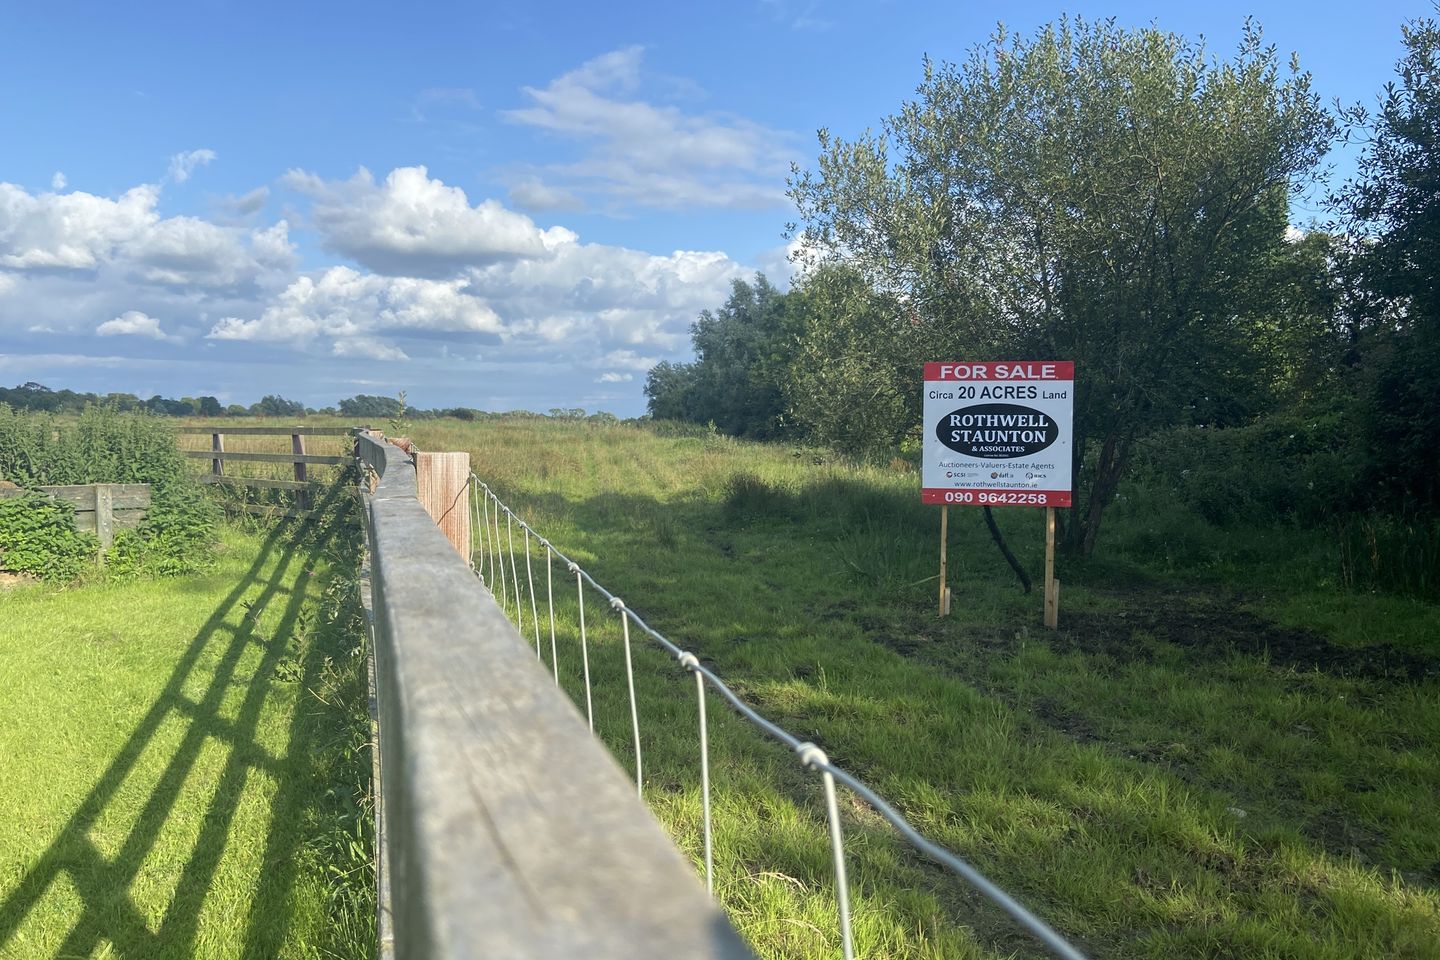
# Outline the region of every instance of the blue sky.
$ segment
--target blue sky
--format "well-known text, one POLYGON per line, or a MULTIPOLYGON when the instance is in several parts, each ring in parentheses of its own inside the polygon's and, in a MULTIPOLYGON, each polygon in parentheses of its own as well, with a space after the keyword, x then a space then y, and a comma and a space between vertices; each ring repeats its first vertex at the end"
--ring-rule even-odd
POLYGON ((897 109, 918 83, 922 55, 959 60, 1002 20, 1022 34, 1066 12, 1205 37, 1213 54, 1230 54, 1249 14, 1283 53, 1296 52, 1324 98, 1372 102, 1401 52, 1400 23, 1431 12, 1429 4, 1278 2, 1184 4, 935 3, 744 0, 732 3, 331 4, 204 1, 183 4, 16 3, 7 10, 0 45, 0 382, 172 396, 207 394, 246 404, 272 392, 320 406, 357 393, 408 393, 413 405, 503 409, 583 406, 629 416, 642 412, 644 371, 661 359, 687 359, 689 321, 724 300, 730 281, 759 269, 785 280, 785 179, 790 163, 813 162, 817 127, 852 136, 897 109))

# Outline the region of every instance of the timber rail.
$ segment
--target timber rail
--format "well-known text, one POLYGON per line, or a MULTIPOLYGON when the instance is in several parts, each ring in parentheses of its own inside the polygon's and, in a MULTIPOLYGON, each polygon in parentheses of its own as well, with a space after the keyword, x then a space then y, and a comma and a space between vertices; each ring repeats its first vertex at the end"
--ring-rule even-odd
POLYGON ((364 508, 370 567, 371 618, 379 724, 380 791, 381 952, 398 958, 583 957, 598 960, 742 959, 754 956, 708 897, 690 867, 636 795, 634 784, 588 730, 586 720, 560 691, 510 621, 418 501, 415 466, 402 449, 362 432, 356 438, 358 458, 376 474, 364 508))

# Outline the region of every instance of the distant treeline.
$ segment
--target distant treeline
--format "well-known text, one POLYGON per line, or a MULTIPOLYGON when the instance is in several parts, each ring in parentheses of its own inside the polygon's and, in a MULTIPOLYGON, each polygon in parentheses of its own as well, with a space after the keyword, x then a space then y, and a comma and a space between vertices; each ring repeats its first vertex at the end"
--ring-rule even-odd
POLYGON ((156 395, 144 400, 130 393, 100 394, 53 388, 34 382, 28 382, 12 388, 0 388, 0 404, 17 411, 78 414, 91 407, 103 407, 126 413, 143 411, 155 415, 179 417, 276 417, 337 416, 378 423, 394 419, 426 419, 446 417, 464 420, 476 420, 494 417, 543 417, 604 423, 617 422, 619 418, 608 412, 589 413, 584 408, 553 408, 543 414, 530 411, 514 411, 498 414, 467 407, 419 409, 406 406, 403 398, 361 394, 338 401, 336 405, 316 408, 276 395, 267 395, 249 406, 238 404, 223 405, 213 396, 170 398, 156 395))

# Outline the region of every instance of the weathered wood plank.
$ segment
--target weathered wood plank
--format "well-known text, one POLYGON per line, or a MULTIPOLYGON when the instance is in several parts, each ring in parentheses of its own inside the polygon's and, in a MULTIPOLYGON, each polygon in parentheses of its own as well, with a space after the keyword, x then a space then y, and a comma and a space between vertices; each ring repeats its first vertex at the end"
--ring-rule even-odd
POLYGON ((470 514, 468 498, 469 454, 464 452, 418 452, 415 459, 417 490, 417 496, 421 504, 460 555, 468 561, 471 550, 470 514))
POLYGON ((100 543, 102 556, 109 549, 113 542, 114 532, 113 499, 111 488, 109 484, 98 484, 94 486, 96 532, 100 543))
POLYGON ((188 457, 198 459, 218 459, 234 461, 272 463, 289 463, 298 462, 310 464, 343 465, 352 462, 354 458, 350 456, 304 455, 289 453, 267 453, 220 451, 190 450, 182 452, 188 457))
MULTIPOLYGON (((149 484, 104 484, 109 488, 112 509, 143 509, 151 505, 151 489, 149 484)), ((79 511, 96 509, 96 487, 101 485, 85 485, 43 486, 34 488, 72 505, 79 511)))
POLYGON ((315 436, 351 436, 357 428, 351 427, 305 426, 232 426, 219 424, 203 425, 183 425, 177 428, 179 434, 200 434, 209 435, 217 433, 230 436, 292 436, 296 435, 315 436))
POLYGON ((249 487, 288 490, 312 490, 324 484, 320 481, 310 481, 300 482, 289 480, 268 479, 237 476, 218 476, 206 474, 201 477, 201 483, 219 485, 231 487, 249 487))

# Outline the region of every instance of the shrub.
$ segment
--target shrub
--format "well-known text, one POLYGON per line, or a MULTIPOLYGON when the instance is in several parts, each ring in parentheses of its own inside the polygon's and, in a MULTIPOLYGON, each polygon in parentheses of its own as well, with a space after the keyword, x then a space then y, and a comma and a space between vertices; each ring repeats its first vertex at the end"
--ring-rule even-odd
POLYGON ((106 483, 146 483, 152 486, 152 504, 137 531, 119 533, 108 556, 112 574, 133 575, 145 572, 171 576, 205 566, 219 511, 189 475, 169 424, 156 416, 140 412, 123 413, 110 406, 89 406, 75 419, 39 414, 19 415, 0 404, 0 477, 24 486, 106 483))
POLYGON ((0 568, 9 572, 30 574, 49 581, 67 581, 77 578, 94 559, 99 544, 94 536, 76 531, 73 509, 41 493, 32 492, 0 500, 0 568))

